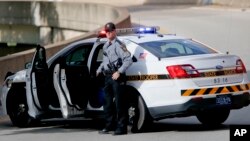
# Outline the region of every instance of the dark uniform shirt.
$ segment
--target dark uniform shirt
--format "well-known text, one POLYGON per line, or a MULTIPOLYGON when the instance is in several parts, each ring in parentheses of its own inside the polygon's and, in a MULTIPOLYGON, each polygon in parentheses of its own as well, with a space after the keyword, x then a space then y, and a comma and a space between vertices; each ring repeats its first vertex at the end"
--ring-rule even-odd
POLYGON ((98 73, 111 69, 108 66, 108 64, 112 63, 115 65, 117 65, 119 57, 122 61, 122 66, 118 68, 119 73, 125 73, 125 72, 127 69, 132 63, 131 53, 128 51, 124 43, 123 43, 119 40, 116 38, 110 42, 108 41, 104 44, 103 49, 103 61, 97 70, 97 74, 98 73))

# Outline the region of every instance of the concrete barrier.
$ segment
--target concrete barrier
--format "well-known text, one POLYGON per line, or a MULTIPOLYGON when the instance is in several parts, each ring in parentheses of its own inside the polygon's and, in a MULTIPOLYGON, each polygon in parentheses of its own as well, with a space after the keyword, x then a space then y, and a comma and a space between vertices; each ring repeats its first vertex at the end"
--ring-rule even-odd
MULTIPOLYGON (((31 22, 24 21, 28 24, 33 24, 37 26, 43 26, 41 25, 50 26, 55 26, 72 29, 78 28, 82 28, 87 27, 86 30, 91 30, 88 33, 66 40, 45 46, 47 53, 47 57, 51 56, 59 50, 69 44, 73 42, 87 38, 94 37, 96 32, 93 30, 100 30, 105 23, 109 21, 113 21, 117 26, 118 28, 125 27, 131 27, 130 15, 126 9, 122 8, 114 7, 106 5, 91 4, 81 3, 65 3, 63 2, 59 3, 54 3, 54 11, 59 15, 55 18, 54 16, 51 17, 46 8, 43 9, 39 8, 39 11, 43 10, 44 15, 40 18, 48 16, 47 20, 34 18, 30 18, 34 21, 27 20, 31 22), (79 9, 83 9, 80 11, 83 14, 79 13, 79 9), (84 15, 84 10, 86 11, 84 15), (75 13, 75 17, 69 17, 74 16, 75 13), (90 23, 89 25, 86 23, 90 23)), ((1 65, 0 74, 0 83, 2 84, 5 74, 9 71, 15 72, 24 68, 25 63, 31 61, 35 49, 32 49, 0 58, 0 67, 1 65)), ((18 19, 12 19, 12 21, 17 23, 23 21, 20 20, 21 16, 20 14, 18 19)), ((47 5, 52 4, 45 2, 38 2, 42 5, 47 5)), ((26 20, 31 17, 27 16, 26 20)), ((18 12, 21 14, 24 12, 18 12)), ((17 16, 16 14, 11 16, 17 16)))
POLYGON ((88 0, 70 0, 73 1, 77 1, 75 2, 81 1, 88 2, 109 4, 119 6, 137 5, 150 4, 200 4, 206 1, 209 1, 207 0, 123 0, 125 1, 117 0, 90 0, 92 1, 88 0))
MULTIPOLYGON (((211 4, 222 5, 238 7, 250 7, 250 0, 128 0, 124 1, 118 0, 71 0, 69 1, 76 2, 80 2, 78 1, 85 2, 90 2, 104 4, 109 4, 118 6, 122 6, 139 5, 156 4, 182 4, 199 5, 206 5, 211 4)), ((68 1, 66 0, 61 0, 64 1, 68 1)))
POLYGON ((141 3, 144 4, 185 4, 202 5, 210 5, 208 4, 221 5, 225 6, 238 7, 245 8, 250 7, 250 0, 142 0, 141 3))
POLYGON ((212 2, 213 4, 222 5, 233 7, 247 8, 250 7, 250 0, 212 0, 212 2))

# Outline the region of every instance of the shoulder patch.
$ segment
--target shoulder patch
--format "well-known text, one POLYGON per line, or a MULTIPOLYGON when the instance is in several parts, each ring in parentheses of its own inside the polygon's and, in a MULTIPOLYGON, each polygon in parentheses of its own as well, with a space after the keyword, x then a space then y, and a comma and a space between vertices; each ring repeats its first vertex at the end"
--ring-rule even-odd
POLYGON ((128 51, 125 44, 120 41, 121 40, 116 40, 118 44, 119 44, 121 48, 124 52, 128 52, 128 51))
POLYGON ((120 46, 124 52, 128 52, 128 51, 125 45, 123 44, 120 46))

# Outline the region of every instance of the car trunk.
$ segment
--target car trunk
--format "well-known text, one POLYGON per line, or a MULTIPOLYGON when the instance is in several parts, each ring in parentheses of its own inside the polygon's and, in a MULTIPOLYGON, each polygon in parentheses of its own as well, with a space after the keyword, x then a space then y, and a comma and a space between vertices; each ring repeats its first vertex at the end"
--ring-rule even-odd
MULTIPOLYGON (((179 66, 188 74, 182 78, 191 78, 189 77, 193 78, 188 80, 195 82, 194 83, 199 87, 212 86, 219 85, 232 84, 241 83, 243 80, 243 73, 246 73, 245 68, 243 63, 240 59, 239 57, 233 55, 217 54, 209 54, 205 55, 190 56, 170 58, 169 63, 179 66)), ((178 79, 178 76, 174 76, 172 77, 177 77, 178 79)), ((170 73, 169 71, 170 75, 171 77, 171 71, 170 73)))

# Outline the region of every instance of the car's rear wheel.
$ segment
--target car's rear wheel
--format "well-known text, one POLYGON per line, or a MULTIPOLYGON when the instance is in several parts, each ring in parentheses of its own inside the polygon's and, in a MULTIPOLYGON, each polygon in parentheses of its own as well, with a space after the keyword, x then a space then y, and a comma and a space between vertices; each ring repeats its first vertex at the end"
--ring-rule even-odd
POLYGON ((226 121, 230 113, 230 109, 208 109, 210 110, 206 110, 199 112, 196 116, 197 118, 202 124, 206 125, 213 126, 219 125, 226 121))
POLYGON ((129 119, 129 123, 131 126, 131 132, 135 132, 134 133, 143 131, 151 122, 152 124, 152 119, 150 117, 148 113, 148 111, 143 100, 141 96, 136 96, 136 98, 131 102, 130 100, 129 105, 128 111, 129 119))

